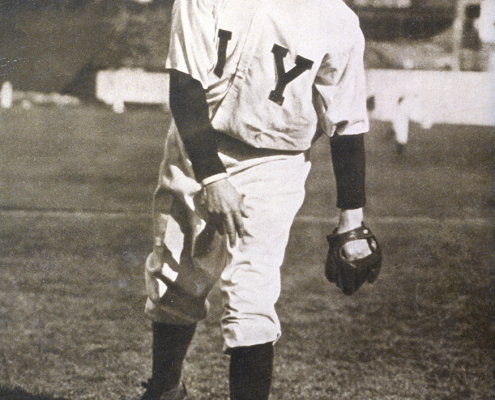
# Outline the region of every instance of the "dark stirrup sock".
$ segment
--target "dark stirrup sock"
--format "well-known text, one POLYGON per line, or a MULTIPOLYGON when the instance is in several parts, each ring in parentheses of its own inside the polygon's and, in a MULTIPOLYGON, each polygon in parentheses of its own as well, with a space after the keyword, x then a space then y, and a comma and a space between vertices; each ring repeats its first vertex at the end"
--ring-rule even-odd
POLYGON ((179 385, 181 377, 182 365, 195 332, 196 324, 186 325, 174 325, 162 323, 154 321, 152 325, 153 329, 153 348, 152 352, 153 362, 151 381, 155 391, 159 393, 173 389, 179 385))
POLYGON ((273 359, 274 357, 273 342, 263 344, 245 347, 238 347, 231 350, 229 387, 230 385, 230 400, 268 400, 272 377, 273 359))

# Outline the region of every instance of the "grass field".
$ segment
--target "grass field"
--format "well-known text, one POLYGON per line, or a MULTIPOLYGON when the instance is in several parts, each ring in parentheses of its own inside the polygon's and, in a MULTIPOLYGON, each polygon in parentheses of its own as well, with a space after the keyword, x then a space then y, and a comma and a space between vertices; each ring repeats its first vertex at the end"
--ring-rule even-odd
MULTIPOLYGON (((284 332, 276 347, 275 373, 271 399, 408 400, 491 400, 495 398, 495 312, 494 217, 495 128, 436 126, 426 132, 413 125, 406 156, 398 159, 386 134, 388 124, 374 121, 368 139, 368 191, 367 220, 381 240, 385 256, 383 270, 375 285, 365 285, 353 297, 346 297, 324 280, 322 268, 326 250, 325 237, 335 225, 335 200, 327 146, 321 139, 313 150, 314 167, 307 185, 308 195, 294 225, 283 271, 283 289, 278 308, 284 332)), ((0 400, 125 400, 139 397, 141 381, 148 379, 151 365, 150 321, 143 315, 144 299, 143 262, 151 246, 150 208, 167 116, 158 110, 134 109, 120 116, 97 106, 66 109, 46 108, 0 110, 0 400)), ((221 351, 219 292, 215 289, 211 294, 213 306, 207 319, 200 324, 186 361, 184 377, 193 400, 226 399, 228 359, 221 351)))

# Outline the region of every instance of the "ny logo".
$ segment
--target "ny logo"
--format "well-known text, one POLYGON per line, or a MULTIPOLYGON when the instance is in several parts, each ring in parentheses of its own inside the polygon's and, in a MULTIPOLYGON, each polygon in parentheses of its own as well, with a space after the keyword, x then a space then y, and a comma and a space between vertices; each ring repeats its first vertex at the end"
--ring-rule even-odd
POLYGON ((226 60, 226 53, 228 42, 232 37, 232 32, 220 29, 219 28, 218 35, 219 40, 218 53, 218 57, 216 66, 214 70, 215 75, 221 78, 223 74, 224 69, 226 60))
MULTIPOLYGON (((297 55, 295 62, 295 66, 287 72, 285 71, 284 60, 289 50, 274 43, 272 50, 274 56, 277 75, 277 80, 275 89, 270 92, 269 99, 279 105, 282 105, 285 99, 283 94, 288 84, 298 77, 305 71, 311 69, 313 65, 313 61, 297 55)), ((232 37, 232 32, 220 29, 218 32, 219 43, 217 57, 218 55, 217 63, 214 70, 214 74, 220 78, 222 77, 226 61, 226 54, 228 43, 232 37)))
POLYGON ((269 99, 279 105, 282 105, 285 99, 283 95, 285 89, 288 83, 289 83, 302 74, 303 72, 312 69, 313 61, 297 55, 295 62, 296 66, 287 72, 285 70, 284 59, 289 50, 276 44, 272 47, 272 52, 274 55, 277 74, 277 81, 275 89, 270 92, 269 99))

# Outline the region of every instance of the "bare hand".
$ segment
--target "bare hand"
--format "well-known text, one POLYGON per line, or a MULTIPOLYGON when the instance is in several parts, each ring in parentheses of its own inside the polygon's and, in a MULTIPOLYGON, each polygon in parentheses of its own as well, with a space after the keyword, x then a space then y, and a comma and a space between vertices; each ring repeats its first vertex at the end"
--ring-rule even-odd
POLYGON ((347 260, 352 261, 364 258, 372 253, 367 240, 363 239, 360 240, 356 240, 346 243, 343 247, 344 252, 347 260))
POLYGON ((241 239, 245 234, 243 217, 248 218, 243 199, 244 199, 230 183, 227 179, 222 179, 205 186, 204 190, 205 198, 205 206, 209 216, 210 220, 217 224, 217 227, 221 233, 227 233, 229 240, 231 246, 235 245, 237 234, 241 239))
MULTIPOLYGON (((356 228, 362 225, 363 221, 363 208, 348 210, 342 210, 341 213, 337 233, 342 233, 356 228)), ((373 253, 369 247, 368 242, 364 239, 357 240, 346 243, 343 248, 348 261, 351 261, 363 258, 373 253)))

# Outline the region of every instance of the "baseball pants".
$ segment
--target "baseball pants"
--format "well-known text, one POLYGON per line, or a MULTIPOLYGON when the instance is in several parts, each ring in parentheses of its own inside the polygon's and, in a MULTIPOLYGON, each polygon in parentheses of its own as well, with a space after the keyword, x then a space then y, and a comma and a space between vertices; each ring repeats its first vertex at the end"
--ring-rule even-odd
POLYGON ((149 296, 146 305, 146 313, 156 321, 175 324, 190 324, 198 321, 206 316, 208 305, 207 295, 217 281, 221 291, 224 310, 221 322, 226 351, 230 348, 253 345, 276 341, 281 335, 280 324, 275 308, 280 292, 280 271, 294 218, 304 199, 305 192, 304 185, 310 169, 310 164, 307 153, 282 154, 249 148, 235 141, 227 140, 219 144, 219 154, 230 176, 229 180, 242 196, 249 216, 243 219, 246 233, 242 239, 238 238, 234 246, 230 246, 226 236, 221 234, 208 224, 202 205, 202 188, 193 178, 192 171, 181 141, 176 130, 172 129, 166 140, 164 161, 161 167, 159 185, 155 194, 155 244, 163 244, 164 250, 160 257, 149 255, 146 265, 146 284, 149 296), (160 295, 158 301, 156 294, 157 289, 160 295))

